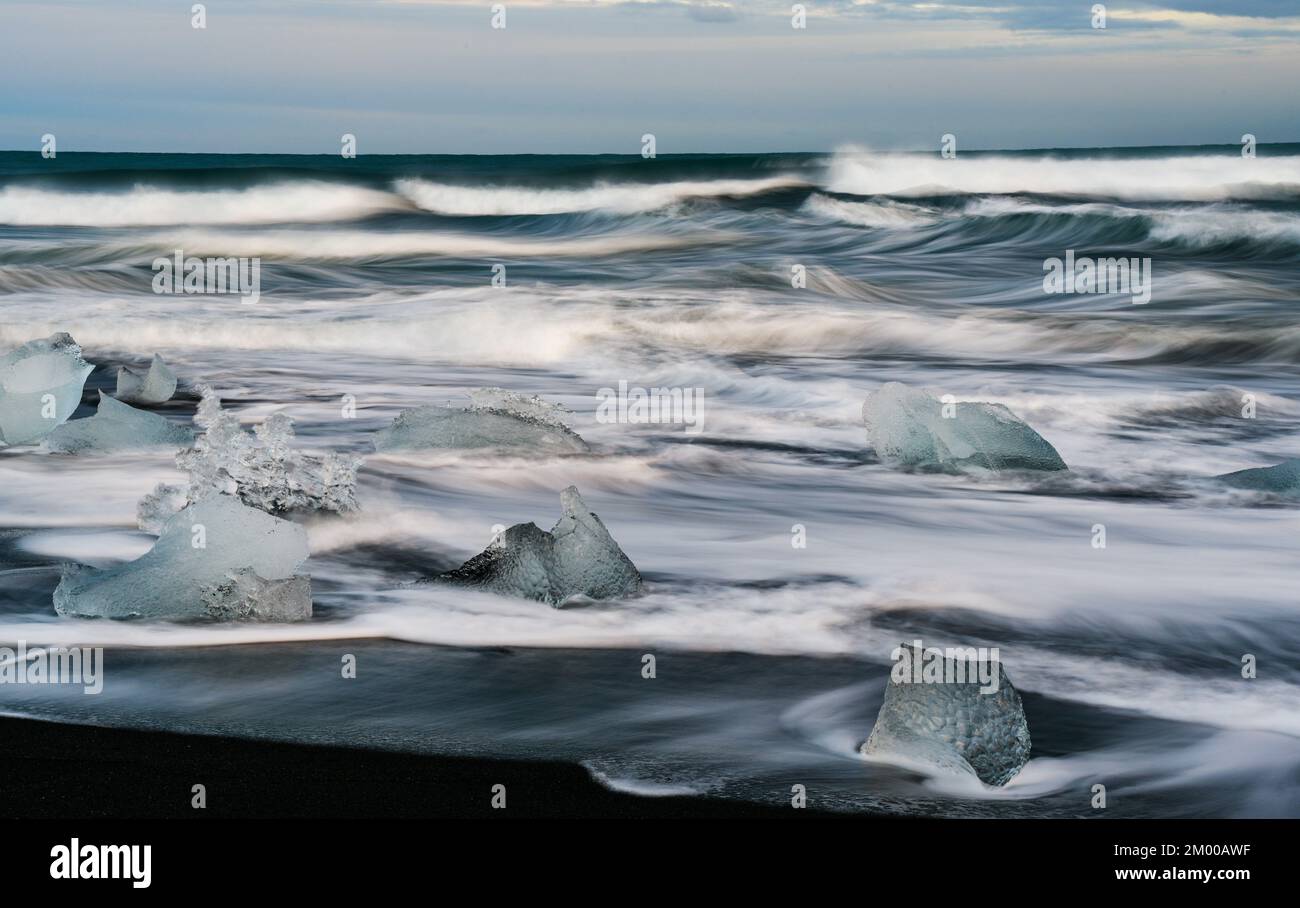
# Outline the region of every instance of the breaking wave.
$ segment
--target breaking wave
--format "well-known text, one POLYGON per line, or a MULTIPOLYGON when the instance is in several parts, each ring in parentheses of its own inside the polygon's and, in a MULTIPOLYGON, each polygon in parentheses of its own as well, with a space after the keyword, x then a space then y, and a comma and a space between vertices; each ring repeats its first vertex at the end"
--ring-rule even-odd
POLYGON ((140 185, 124 192, 78 192, 11 185, 0 189, 0 224, 36 226, 127 227, 189 224, 233 225, 352 220, 380 213, 409 209, 410 205, 391 193, 351 185, 322 182, 303 182, 261 185, 249 188, 208 191, 181 191, 140 185))
POLYGON ((1243 158, 1224 155, 1153 157, 1086 157, 962 155, 947 160, 933 154, 883 154, 847 149, 838 152, 831 161, 825 187, 836 193, 869 196, 929 196, 959 194, 1033 194, 1057 196, 1157 200, 1215 201, 1229 199, 1300 198, 1300 156, 1243 158))
POLYGON ((468 216, 548 215, 602 210, 622 214, 654 211, 691 199, 752 196, 806 185, 804 179, 793 175, 768 178, 650 183, 604 183, 578 189, 540 189, 523 186, 473 186, 444 184, 417 179, 399 180, 396 185, 398 192, 424 210, 443 215, 468 216))

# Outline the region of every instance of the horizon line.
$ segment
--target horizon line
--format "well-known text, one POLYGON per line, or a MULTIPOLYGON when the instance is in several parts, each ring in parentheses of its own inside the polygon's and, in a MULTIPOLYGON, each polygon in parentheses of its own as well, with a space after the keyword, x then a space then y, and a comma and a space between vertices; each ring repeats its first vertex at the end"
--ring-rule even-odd
MULTIPOLYGON (((959 154, 978 153, 1029 153, 1036 152, 1138 150, 1173 148, 1224 148, 1240 146, 1240 141, 1195 143, 1079 146, 1043 146, 1024 148, 981 148, 959 149, 959 154)), ((574 152, 396 152, 360 153, 349 159, 395 157, 640 157, 640 152, 574 152)), ((207 151, 131 151, 61 150, 59 154, 214 156, 240 157, 271 156, 340 158, 339 152, 289 152, 267 151, 237 152, 207 151)), ((837 148, 814 150, 699 152, 694 151, 658 153, 655 158, 834 154, 843 150, 854 150, 853 142, 837 148)), ((887 154, 914 154, 939 153, 939 147, 878 149, 862 146, 855 150, 887 154)), ((41 148, 31 149, 0 149, 0 154, 41 154, 41 148)), ((1300 139, 1280 141, 1257 142, 1256 147, 1300 144, 1300 139)))

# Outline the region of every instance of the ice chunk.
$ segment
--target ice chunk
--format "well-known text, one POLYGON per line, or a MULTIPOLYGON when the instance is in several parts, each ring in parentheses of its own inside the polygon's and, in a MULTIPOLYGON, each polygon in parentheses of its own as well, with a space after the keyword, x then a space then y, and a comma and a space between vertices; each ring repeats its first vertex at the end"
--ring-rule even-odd
POLYGON ((162 416, 128 406, 101 391, 97 412, 92 417, 70 421, 56 428, 44 441, 48 451, 58 453, 110 452, 159 447, 181 448, 191 444, 194 439, 193 431, 162 416))
MULTIPOLYGON (((194 446, 177 454, 177 464, 188 473, 187 500, 192 503, 220 493, 233 494, 246 504, 272 514, 300 510, 321 510, 345 512, 356 510, 355 492, 356 474, 362 460, 357 456, 333 452, 317 455, 290 448, 294 435, 292 418, 275 412, 255 427, 252 435, 244 431, 237 417, 222 409, 220 399, 210 387, 200 386, 201 400, 194 420, 205 430, 195 439, 194 446)), ((164 503, 171 497, 162 486, 154 492, 155 503, 164 503)), ((151 518, 158 518, 151 503, 151 518)))
POLYGON ((542 454, 587 452, 590 447, 562 421, 568 411, 537 396, 527 397, 497 388, 486 388, 470 391, 471 405, 468 409, 433 406, 425 406, 406 410, 389 426, 377 432, 372 442, 376 451, 395 451, 437 448, 452 449, 488 448, 523 449, 542 454))
POLYGON ((118 371, 116 397, 121 400, 133 403, 150 404, 159 404, 167 401, 174 395, 177 385, 177 377, 159 355, 155 354, 149 367, 145 372, 124 366, 118 371))
POLYGON ((599 599, 620 598, 640 591, 642 579, 636 568, 609 534, 599 517, 588 509, 576 488, 571 486, 561 493, 563 515, 549 534, 532 523, 515 525, 506 530, 483 552, 456 569, 436 577, 435 582, 452 583, 545 602, 556 607, 577 596, 599 599))
POLYGON ((59 333, 46 338, 30 341, 0 357, 0 446, 26 444, 39 441, 70 417, 80 403, 84 382, 94 367, 82 360, 81 349, 69 334, 59 333))
POLYGON ((1234 487, 1288 495, 1300 495, 1300 459, 1290 459, 1273 466, 1241 470, 1215 477, 1216 479, 1234 487))
POLYGON ((871 444, 882 460, 906 466, 952 470, 970 467, 993 469, 1063 470, 1068 468, 1055 449, 1035 431, 1004 406, 998 404, 966 402, 951 404, 951 417, 944 417, 943 403, 922 392, 896 382, 889 382, 868 396, 863 406, 863 417, 871 444))
POLYGON ((308 556, 306 533, 300 526, 246 506, 231 496, 219 495, 189 506, 168 520, 152 549, 135 561, 101 570, 79 565, 67 568, 54 594, 55 610, 63 616, 164 619, 266 620, 283 621, 306 619, 311 616, 310 578, 295 573, 308 556))
POLYGON ((571 414, 564 406, 544 400, 538 395, 526 396, 497 387, 478 388, 468 391, 472 408, 478 410, 508 413, 515 416, 558 427, 567 427, 567 417, 571 414))
POLYGON ((160 483, 154 490, 139 501, 137 505, 137 523, 141 530, 156 535, 161 533, 163 527, 170 518, 189 504, 187 486, 160 483))
POLYGON ((874 728, 860 751, 865 755, 890 758, 958 774, 972 774, 987 785, 1004 786, 1030 759, 1030 735, 1020 698, 999 661, 953 659, 942 651, 906 644, 894 652, 901 657, 894 666, 874 728), (923 670, 932 667, 939 680, 923 670))

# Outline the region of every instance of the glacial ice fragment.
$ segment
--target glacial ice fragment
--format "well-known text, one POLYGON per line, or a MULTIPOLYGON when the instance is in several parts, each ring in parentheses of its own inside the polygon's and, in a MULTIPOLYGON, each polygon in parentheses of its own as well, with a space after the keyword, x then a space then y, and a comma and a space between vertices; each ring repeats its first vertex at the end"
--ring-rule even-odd
POLYGON ((888 382, 867 397, 862 412, 871 443, 880 459, 906 466, 952 470, 975 466, 995 470, 1063 470, 1068 468, 1056 450, 1033 429, 1000 404, 963 402, 952 404, 952 417, 943 416, 944 404, 924 393, 897 382, 888 382))
POLYGON ((174 395, 177 385, 177 377, 159 355, 155 354, 151 363, 147 370, 143 371, 124 366, 118 370, 116 398, 130 403, 149 404, 159 404, 167 401, 174 395))
POLYGON ((1290 459, 1269 467, 1246 469, 1216 476, 1215 479, 1235 487, 1240 488, 1289 495, 1300 495, 1300 459, 1290 459))
POLYGON ((194 432, 187 427, 177 424, 160 415, 136 409, 117 400, 101 391, 97 412, 92 417, 69 421, 58 427, 46 437, 44 444, 50 452, 71 454, 89 452, 102 453, 160 447, 182 448, 194 442, 194 432))
POLYGON ((53 597, 56 613, 65 616, 119 618, 293 621, 311 616, 310 577, 295 573, 308 556, 306 533, 302 527, 244 505, 231 496, 218 495, 189 506, 168 520, 152 549, 135 561, 101 570, 81 565, 67 567, 53 597))
POLYGON ((57 333, 47 338, 30 341, 0 357, 0 446, 24 444, 39 441, 71 416, 80 402, 85 381, 94 367, 83 360, 80 347, 69 334, 57 333))
MULTIPOLYGON (((193 446, 177 454, 177 465, 187 472, 189 481, 185 501, 194 503, 220 493, 232 494, 244 503, 272 514, 311 510, 348 512, 356 509, 355 488, 360 457, 341 453, 310 454, 290 447, 294 434, 292 418, 276 412, 255 427, 252 435, 244 431, 237 416, 222 409, 219 396, 208 386, 200 386, 201 400, 194 420, 204 431, 195 440, 193 446)), ((160 486, 140 503, 139 515, 142 529, 160 525, 170 514, 177 498, 175 486, 160 486)))
POLYGON ((950 658, 946 653, 904 644, 896 653, 905 656, 895 663, 874 728, 860 750, 865 755, 892 758, 957 774, 972 774, 987 785, 1002 786, 1015 776, 1030 758, 1030 736, 1020 697, 998 660, 969 661, 950 658), (942 680, 920 680, 912 671, 923 659, 942 666, 942 680), (978 679, 992 679, 988 686, 978 679), (995 682, 996 689, 984 693, 995 682))
POLYGON ((188 488, 183 485, 160 483, 137 503, 137 524, 142 531, 156 535, 160 534, 167 521, 189 504, 188 488))
POLYGON ((512 526, 494 540, 487 549, 458 568, 434 578, 434 582, 455 584, 545 602, 557 608, 578 595, 598 599, 620 598, 635 594, 641 589, 642 579, 637 569, 609 534, 599 517, 587 508, 575 486, 570 486, 561 493, 563 515, 549 534, 530 522, 512 526))
POLYGON ((505 449, 525 449, 535 453, 581 453, 589 450, 588 445, 564 423, 563 418, 568 411, 537 396, 527 397, 497 388, 487 388, 470 391, 471 405, 468 409, 436 406, 423 406, 403 411, 392 424, 376 433, 372 443, 376 451, 394 451, 439 448, 448 449, 494 448, 505 449))

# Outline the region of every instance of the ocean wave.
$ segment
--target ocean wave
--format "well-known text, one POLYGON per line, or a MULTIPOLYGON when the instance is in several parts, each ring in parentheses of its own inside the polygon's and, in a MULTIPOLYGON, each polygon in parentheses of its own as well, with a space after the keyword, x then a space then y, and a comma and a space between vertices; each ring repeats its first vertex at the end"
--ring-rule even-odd
POLYGON ((804 204, 804 210, 811 214, 827 219, 862 227, 888 229, 903 229, 933 224, 939 217, 939 213, 933 209, 886 200, 875 202, 858 202, 835 199, 816 192, 804 204))
MULTIPOLYGON (((155 251, 182 248, 187 255, 211 255, 303 261, 373 261, 428 256, 473 257, 597 257, 723 244, 732 237, 716 232, 674 235, 642 233, 608 233, 603 235, 542 238, 423 231, 371 232, 360 230, 277 230, 257 232, 194 231, 164 234, 143 238, 155 251)), ((123 244, 127 252, 139 244, 123 244)))
POLYGON ((356 186, 323 182, 299 182, 258 186, 239 190, 181 191, 139 185, 125 192, 75 192, 12 185, 0 189, 0 224, 27 226, 123 227, 183 224, 232 225, 353 220, 385 212, 410 210, 411 205, 392 193, 356 186))
POLYGON ((1300 197, 1300 156, 1242 158, 1231 154, 1137 158, 967 155, 947 160, 932 154, 880 154, 846 148, 833 156, 825 185, 831 192, 864 196, 934 196, 958 194, 1031 194, 1104 198, 1203 201, 1300 197))
POLYGON ((629 214, 658 210, 690 199, 750 196, 808 185, 796 175, 765 178, 633 183, 600 183, 579 189, 538 189, 525 186, 474 186, 446 184, 417 179, 399 179, 394 186, 402 196, 422 209, 442 215, 474 216, 544 215, 596 211, 629 214))
POLYGON ((35 291, 63 290, 85 292, 129 293, 140 288, 140 277, 129 270, 111 267, 94 270, 71 269, 52 265, 17 266, 0 264, 0 293, 17 293, 35 291))
POLYGON ((1066 393, 1043 394, 1030 391, 1015 391, 997 397, 998 402, 1003 403, 1033 423, 1073 425, 1094 433, 1111 431, 1123 425, 1146 424, 1162 426, 1200 427, 1222 419, 1241 419, 1246 396, 1250 397, 1259 412, 1269 417, 1300 418, 1300 404, 1285 397, 1258 390, 1253 391, 1230 385, 1217 385, 1201 390, 1172 392, 1158 387, 1136 392, 1115 391, 1088 394, 1066 393))
POLYGON ((1291 245, 1300 244, 1300 216, 1276 212, 1254 211, 1224 208, 1215 210, 1163 212, 1155 216, 1155 222, 1150 231, 1150 238, 1200 250, 1248 241, 1256 245, 1280 244, 1291 245))
POLYGON ((610 333, 611 318, 582 306, 567 310, 538 305, 529 295, 489 288, 481 291, 437 293, 408 298, 383 293, 370 297, 372 310, 363 318, 354 317, 341 305, 338 317, 306 320, 277 313, 273 307, 241 306, 237 297, 213 297, 214 311, 181 316, 172 297, 157 297, 169 306, 170 314, 164 317, 125 308, 75 316, 0 325, 0 350, 55 331, 68 331, 87 349, 136 350, 288 350, 319 354, 342 353, 386 357, 437 358, 448 362, 538 365, 560 362, 589 351, 610 333), (240 318, 230 318, 230 306, 240 313, 240 318))
MULTIPOLYGON (((850 583, 819 583, 814 594, 798 585, 763 590, 711 585, 706 596, 654 591, 640 600, 587 608, 541 609, 532 601, 428 585, 392 591, 361 613, 347 619, 286 625, 206 625, 75 620, 0 624, 0 642, 31 641, 29 645, 147 648, 200 647, 355 639, 388 639, 418 644, 460 647, 496 646, 589 649, 666 649, 693 652, 742 652, 774 656, 809 655, 861 658, 863 653, 879 655, 863 662, 863 676, 885 678, 888 656, 905 632, 861 622, 864 612, 889 605, 877 595, 850 583)), ((997 644, 1016 688, 1055 698, 1220 728, 1265 730, 1300 737, 1300 686, 1283 681, 1262 679, 1247 685, 1199 672, 1173 672, 1133 658, 1073 654, 1034 645, 1010 645, 997 644)), ((982 641, 930 640, 929 645, 974 645, 982 641)))
POLYGON ((963 208, 963 215, 980 218, 1027 217, 1071 219, 1094 218, 1144 224, 1148 239, 1196 251, 1200 251, 1246 242, 1263 249, 1273 245, 1291 245, 1300 243, 1300 214, 1253 209, 1238 204, 1222 203, 1160 208, 1097 202, 1070 204, 1050 204, 1009 197, 988 197, 972 201, 963 208))
MULTIPOLYGON (((168 349, 293 350, 441 359, 445 361, 529 365, 577 360, 652 363, 663 358, 761 356, 792 357, 906 356, 979 362, 1084 363, 1127 362, 1216 364, 1237 363, 1300 363, 1300 325, 1244 322, 1137 322, 1072 312, 1037 313, 1011 309, 960 310, 876 303, 858 310, 819 302, 773 305, 744 291, 717 291, 706 308, 692 292, 645 294, 592 290, 498 289, 486 287, 415 294, 384 293, 325 303, 329 316, 308 320, 287 316, 274 305, 240 306, 234 297, 192 297, 185 302, 195 309, 177 310, 175 297, 146 295, 137 302, 64 317, 52 308, 42 317, 37 309, 0 327, 0 345, 13 346, 58 331, 69 331, 84 347, 115 350, 168 349), (238 307, 241 318, 229 318, 228 304, 238 307)), ((264 245, 220 247, 226 254, 270 254, 264 245)))
POLYGON ((962 214, 969 217, 992 218, 1031 215, 1061 216, 1068 217, 1093 216, 1112 218, 1145 218, 1158 213, 1156 209, 1131 207, 1110 202, 1051 203, 1012 197, 992 196, 973 199, 963 207, 962 214))

